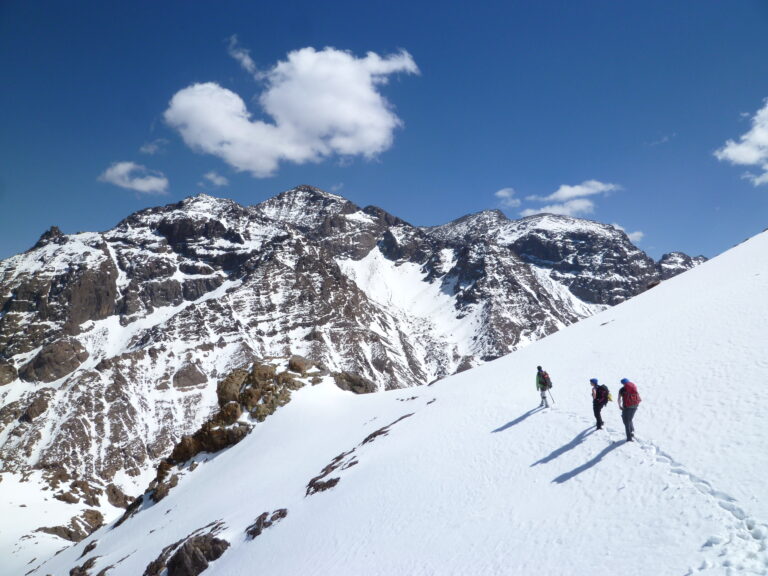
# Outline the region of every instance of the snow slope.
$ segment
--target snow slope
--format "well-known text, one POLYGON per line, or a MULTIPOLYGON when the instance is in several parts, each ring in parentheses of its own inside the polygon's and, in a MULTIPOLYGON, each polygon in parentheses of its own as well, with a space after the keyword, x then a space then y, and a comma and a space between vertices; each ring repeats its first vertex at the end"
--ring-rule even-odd
POLYGON ((293 400, 237 445, 188 472, 167 498, 116 527, 106 527, 42 565, 33 574, 63 574, 97 555, 90 572, 96 574, 110 566, 108 576, 141 574, 165 547, 218 520, 224 523, 217 535, 231 545, 204 573, 220 575, 271 574, 565 575, 768 574, 768 458, 766 324, 768 320, 768 233, 763 233, 722 255, 639 296, 500 359, 427 386, 359 396, 340 391, 328 382, 298 391, 293 400), (608 429, 594 431, 588 379, 597 376, 616 394, 620 377, 637 382, 643 401, 636 417, 637 443, 624 443, 619 413, 614 404, 603 410, 608 429), (554 408, 540 410, 533 380, 537 363, 544 365, 554 380, 554 408), (244 531, 261 513, 287 508, 287 516, 250 541, 244 531), (338 457, 337 468, 319 480, 340 479, 332 489, 308 495, 307 485, 338 457), (81 558, 85 546, 96 541, 96 548, 81 558))

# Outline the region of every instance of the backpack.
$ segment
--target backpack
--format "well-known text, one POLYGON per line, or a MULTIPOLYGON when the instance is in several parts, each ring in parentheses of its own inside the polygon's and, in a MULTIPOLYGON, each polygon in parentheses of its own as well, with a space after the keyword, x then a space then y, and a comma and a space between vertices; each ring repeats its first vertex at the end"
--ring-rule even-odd
POLYGON ((623 405, 628 408, 638 406, 641 402, 641 398, 638 392, 635 384, 631 382, 627 382, 624 386, 624 400, 623 405))
POLYGON ((605 406, 608 402, 613 401, 608 387, 604 384, 597 387, 596 399, 601 405, 605 406))
POLYGON ((542 373, 543 377, 543 382, 545 389, 549 389, 552 388, 552 383, 550 378, 547 372, 543 371, 542 373))

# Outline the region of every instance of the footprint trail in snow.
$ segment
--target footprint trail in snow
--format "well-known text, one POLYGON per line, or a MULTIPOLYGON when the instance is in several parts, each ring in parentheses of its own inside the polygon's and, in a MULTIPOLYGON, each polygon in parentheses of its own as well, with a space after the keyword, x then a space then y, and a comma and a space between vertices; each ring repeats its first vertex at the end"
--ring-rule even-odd
MULTIPOLYGON (((723 516, 723 532, 709 538, 702 546, 703 559, 700 564, 689 569, 685 576, 712 574, 738 575, 747 574, 768 575, 768 525, 758 521, 736 504, 736 499, 712 486, 710 482, 694 474, 651 441, 635 438, 635 445, 639 447, 645 456, 668 468, 670 473, 686 481, 705 497, 716 513, 723 516)), ((606 426, 605 430, 611 442, 621 444, 625 442, 621 430, 621 439, 616 438, 618 432, 606 426)), ((572 413, 571 417, 589 424, 592 420, 572 413)))

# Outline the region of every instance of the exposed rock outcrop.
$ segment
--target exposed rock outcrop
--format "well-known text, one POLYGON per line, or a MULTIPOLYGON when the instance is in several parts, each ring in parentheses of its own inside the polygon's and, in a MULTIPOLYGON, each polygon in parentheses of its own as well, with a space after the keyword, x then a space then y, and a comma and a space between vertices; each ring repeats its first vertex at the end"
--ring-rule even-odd
POLYGON ((359 394, 375 392, 377 388, 375 384, 369 380, 359 375, 346 372, 333 373, 334 380, 339 388, 359 394))
POLYGON ((0 386, 6 385, 14 381, 18 377, 18 373, 16 369, 13 365, 6 362, 0 360, 0 386))
POLYGON ((159 576, 163 574, 170 576, 197 576, 209 567, 209 564, 222 556, 229 546, 229 542, 215 536, 223 527, 221 523, 216 523, 211 527, 207 527, 196 531, 185 538, 165 547, 157 559, 150 563, 145 570, 143 576, 159 576), (200 534, 205 530, 209 529, 208 533, 200 534))
POLYGON ((28 406, 20 418, 21 421, 27 422, 31 422, 46 412, 49 405, 49 400, 52 394, 52 390, 43 390, 36 393, 33 398, 31 403, 28 406))
POLYGON ((119 508, 128 508, 131 500, 119 487, 114 484, 109 484, 105 490, 108 502, 113 506, 119 508))
POLYGON ((175 373, 173 377, 173 386, 176 388, 183 388, 195 386, 207 383, 207 377, 197 365, 193 364, 186 364, 175 373))
POLYGON ((69 524, 65 526, 45 527, 38 528, 36 531, 55 535, 72 542, 80 542, 97 529, 101 527, 104 523, 103 515, 98 510, 92 509, 87 509, 79 516, 72 517, 69 524))
POLYGON ((271 527, 287 516, 288 510, 283 508, 277 510, 272 513, 264 512, 255 520, 255 522, 246 529, 246 533, 249 539, 254 539, 260 535, 261 535, 264 530, 271 527))
POLYGON ((59 379, 71 373, 77 368, 90 356, 79 341, 71 338, 66 338, 52 343, 42 349, 31 362, 22 367, 19 374, 22 379, 28 381, 37 381, 49 383, 59 379))
POLYGON ((167 566, 167 576, 197 576, 207 569, 210 563, 222 556, 229 546, 228 541, 208 535, 193 537, 184 542, 169 560, 167 566))

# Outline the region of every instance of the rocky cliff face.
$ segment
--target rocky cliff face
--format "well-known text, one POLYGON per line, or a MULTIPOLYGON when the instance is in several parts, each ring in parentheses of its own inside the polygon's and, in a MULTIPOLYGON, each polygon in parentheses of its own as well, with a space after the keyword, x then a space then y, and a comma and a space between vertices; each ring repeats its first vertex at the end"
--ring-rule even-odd
POLYGON ((251 208, 203 195, 133 214, 108 232, 67 235, 52 227, 31 250, 0 263, 0 472, 42 469, 53 478, 83 479, 103 487, 117 483, 126 493, 142 491, 147 471, 185 434, 193 433, 217 408, 216 386, 226 375, 259 359, 300 354, 334 375, 341 386, 358 391, 419 385, 499 356, 645 290, 649 286, 699 263, 677 252, 656 263, 631 243, 622 231, 594 222, 544 214, 513 222, 497 211, 479 213, 439 227, 417 228, 376 207, 361 208, 340 197, 303 185, 251 208))

